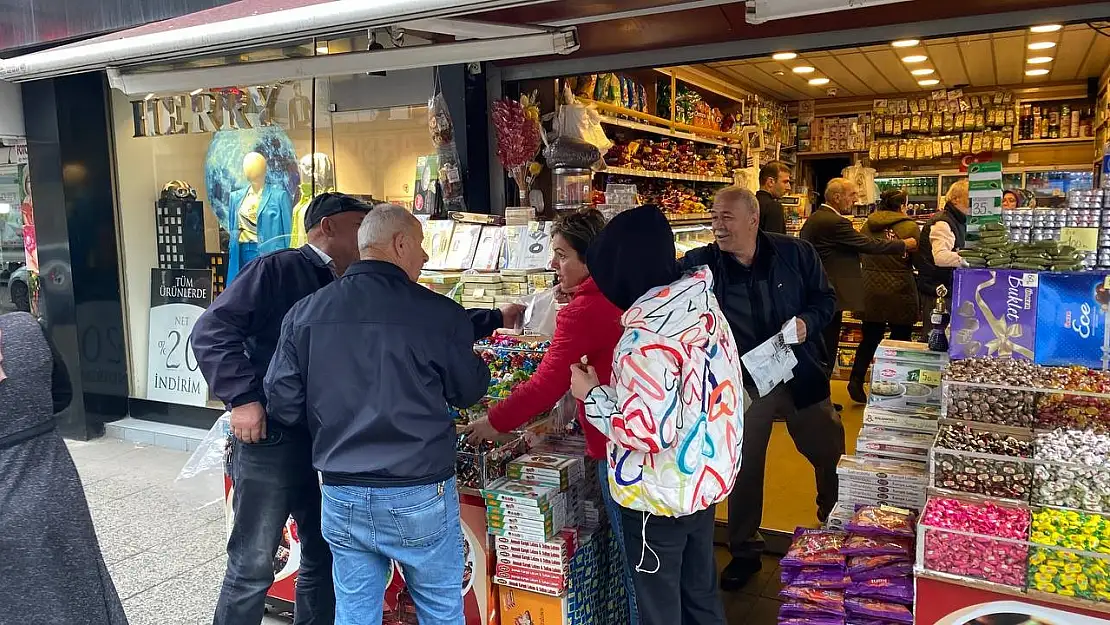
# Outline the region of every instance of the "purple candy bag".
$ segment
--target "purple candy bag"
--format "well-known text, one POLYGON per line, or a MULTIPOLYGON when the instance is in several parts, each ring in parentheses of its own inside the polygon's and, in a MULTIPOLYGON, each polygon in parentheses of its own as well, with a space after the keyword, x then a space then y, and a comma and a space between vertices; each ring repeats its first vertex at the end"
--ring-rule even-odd
POLYGON ((913 563, 906 555, 883 555, 879 556, 856 556, 848 559, 848 574, 854 582, 883 578, 906 576, 912 573, 913 563))
POLYGON ((846 620, 845 625, 892 625, 898 622, 884 619, 877 619, 862 617, 850 617, 846 620))
POLYGON ((845 607, 852 616, 859 616, 898 622, 913 625, 913 615, 907 607, 899 604, 858 597, 853 597, 845 600, 845 607))
POLYGON ((908 556, 912 551, 912 539, 899 537, 862 535, 850 535, 846 541, 841 551, 845 556, 862 556, 901 555, 908 556))
POLYGON ((778 620, 778 625, 846 625, 843 618, 828 616, 812 616, 801 618, 784 618, 780 616, 778 620))
POLYGON ((780 590, 779 597, 787 601, 808 603, 819 608, 826 613, 844 615, 844 593, 840 591, 825 590, 814 588, 806 588, 794 586, 788 586, 780 590))
POLYGON ((793 542, 788 552, 780 561, 780 566, 793 567, 813 566, 820 567, 843 567, 845 557, 840 554, 840 550, 843 546, 846 534, 840 531, 803 528, 798 528, 795 532, 793 542))
POLYGON ((783 567, 780 572, 780 580, 783 586, 794 586, 832 590, 844 590, 852 580, 843 569, 838 567, 783 567))
POLYGON ((852 583, 845 591, 846 597, 860 597, 908 605, 913 605, 914 590, 912 580, 908 577, 899 577, 895 578, 873 579, 865 581, 852 583))
POLYGON ((785 601, 780 608, 779 615, 780 620, 788 618, 808 619, 821 618, 832 618, 842 620, 845 618, 845 610, 843 604, 831 611, 822 606, 803 601, 785 601))
POLYGON ((884 505, 882 506, 862 506, 857 509, 852 519, 846 524, 845 529, 852 534, 891 536, 913 538, 915 534, 915 527, 916 517, 911 511, 899 508, 884 505))

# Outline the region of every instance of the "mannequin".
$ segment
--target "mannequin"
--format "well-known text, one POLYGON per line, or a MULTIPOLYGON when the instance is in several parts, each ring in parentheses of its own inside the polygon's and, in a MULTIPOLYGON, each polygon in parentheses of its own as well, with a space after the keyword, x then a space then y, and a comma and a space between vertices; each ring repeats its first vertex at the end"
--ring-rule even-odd
POLYGON ((229 284, 242 266, 259 256, 288 246, 291 230, 292 200, 281 184, 267 184, 266 177, 268 167, 264 156, 256 152, 250 152, 243 159, 243 174, 250 184, 231 193, 229 205, 229 251, 227 280, 229 284))
POLYGON ((306 155, 299 160, 299 168, 301 176, 300 193, 300 200, 294 208, 292 216, 292 231, 290 247, 299 248, 307 243, 307 235, 305 230, 304 215, 305 210, 314 197, 325 192, 335 192, 334 171, 330 159, 326 154, 317 152, 311 155, 306 155))

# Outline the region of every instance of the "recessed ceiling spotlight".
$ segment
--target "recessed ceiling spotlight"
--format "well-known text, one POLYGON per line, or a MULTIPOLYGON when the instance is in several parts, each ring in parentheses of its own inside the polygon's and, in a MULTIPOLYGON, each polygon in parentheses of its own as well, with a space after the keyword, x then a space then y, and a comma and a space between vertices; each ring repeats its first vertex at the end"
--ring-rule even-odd
POLYGON ((785 72, 781 70, 777 70, 773 72, 773 75, 778 76, 784 76, 785 74, 785 72))
POLYGON ((1045 64, 1049 63, 1053 61, 1053 57, 1047 56, 1040 57, 1032 57, 1027 59, 1027 63, 1032 64, 1045 64))
POLYGON ((1030 31, 1034 33, 1047 33, 1059 31, 1063 27, 1058 24, 1051 24, 1049 25, 1044 25, 1034 26, 1030 28, 1030 31))
POLYGON ((793 72, 799 74, 807 74, 815 72, 815 68, 811 66, 797 66, 792 69, 793 72))
POLYGON ((901 58, 903 62, 911 64, 914 63, 918 63, 926 61, 929 58, 925 55, 912 55, 901 58))
POLYGON ((919 80, 918 83, 921 86, 931 86, 939 84, 940 81, 937 79, 926 79, 922 80, 919 80))
POLYGON ((831 79, 823 77, 819 77, 817 78, 813 78, 808 81, 809 85, 819 86, 828 84, 831 79))
POLYGON ((915 76, 924 76, 934 74, 935 70, 931 68, 923 68, 919 69, 911 70, 911 74, 915 76))
POLYGON ((921 42, 917 39, 907 39, 901 40, 893 41, 891 45, 897 48, 901 48, 917 46, 921 42))
POLYGON ((1026 70, 1025 74, 1028 76, 1041 76, 1049 74, 1049 70, 1045 68, 1036 68, 1032 69, 1026 70))
POLYGON ((772 59, 779 61, 783 61, 792 60, 798 57, 797 53, 793 52, 780 52, 772 55, 772 59))
POLYGON ((1056 42, 1050 41, 1042 41, 1038 42, 1033 42, 1028 45, 1028 49, 1033 50, 1041 50, 1050 49, 1056 47, 1056 42))

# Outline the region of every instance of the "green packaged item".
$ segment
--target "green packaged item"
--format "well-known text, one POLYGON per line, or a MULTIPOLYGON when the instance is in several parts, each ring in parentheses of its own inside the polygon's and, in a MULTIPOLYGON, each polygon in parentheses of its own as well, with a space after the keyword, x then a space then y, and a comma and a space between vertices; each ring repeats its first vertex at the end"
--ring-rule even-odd
POLYGON ((986 261, 987 267, 992 268, 999 268, 1008 267, 1012 261, 1008 258, 1003 259, 989 259, 986 261))
POLYGON ((984 258, 970 257, 965 257, 965 261, 969 267, 980 268, 987 268, 987 262, 984 258))

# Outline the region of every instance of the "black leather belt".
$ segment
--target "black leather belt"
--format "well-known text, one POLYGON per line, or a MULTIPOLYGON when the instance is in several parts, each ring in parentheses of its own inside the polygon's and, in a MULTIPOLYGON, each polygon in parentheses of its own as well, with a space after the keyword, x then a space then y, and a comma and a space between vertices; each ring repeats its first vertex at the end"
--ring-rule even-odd
POLYGON ((0 438, 0 450, 12 447, 28 440, 41 436, 54 430, 56 426, 55 420, 51 419, 42 423, 16 432, 0 438))

